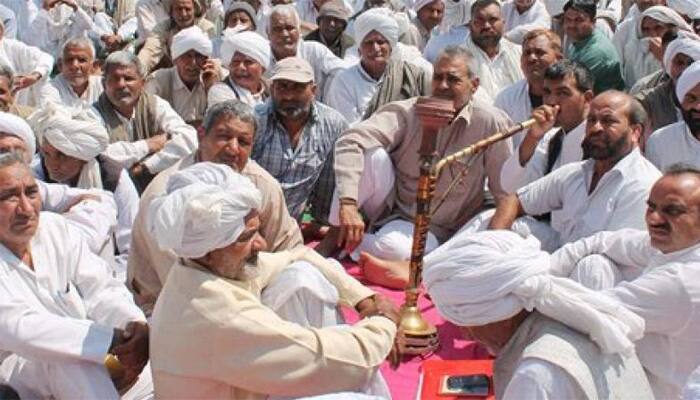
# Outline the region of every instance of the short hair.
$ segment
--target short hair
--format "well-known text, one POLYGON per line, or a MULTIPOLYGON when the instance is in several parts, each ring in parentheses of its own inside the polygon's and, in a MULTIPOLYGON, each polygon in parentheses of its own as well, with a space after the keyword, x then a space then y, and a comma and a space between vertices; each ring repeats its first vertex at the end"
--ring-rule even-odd
POLYGON ((584 13, 590 17, 591 21, 595 20, 597 11, 597 0, 569 0, 563 7, 565 13, 568 9, 573 9, 580 12, 584 13))
POLYGON ((203 124, 205 135, 209 133, 215 123, 224 117, 234 118, 246 123, 250 123, 256 132, 257 130, 257 121, 254 110, 249 105, 238 100, 228 100, 213 105, 207 109, 203 120, 203 124))
POLYGON ((5 78, 11 83, 14 76, 14 74, 12 70, 7 66, 3 64, 0 64, 0 77, 4 77, 5 78))
POLYGON ((560 54, 562 53, 561 39, 559 35, 550 29, 545 29, 539 28, 530 31, 523 37, 522 44, 523 46, 528 42, 537 38, 537 37, 544 36, 547 38, 551 46, 554 50, 560 54))
POLYGON ((25 160, 24 154, 17 150, 12 150, 8 152, 0 153, 0 169, 18 164, 20 164, 28 168, 29 168, 25 160))
POLYGON ((96 53, 93 41, 85 37, 74 37, 74 38, 67 40, 63 45, 61 49, 60 56, 62 58, 67 48, 86 48, 90 50, 93 60, 96 56, 96 53))
POLYGON ((700 169, 697 168, 689 164, 685 163, 674 163, 665 169, 662 176, 678 176, 688 174, 693 175, 700 180, 700 169))
POLYGON ((500 10, 501 6, 501 3, 497 0, 476 0, 471 6, 470 10, 471 14, 472 15, 473 15, 478 11, 487 7, 491 5, 495 5, 499 7, 500 10))
POLYGON ((271 20, 273 15, 292 16, 296 22, 297 29, 300 29, 301 20, 297 11, 296 7, 290 4, 280 4, 272 7, 271 11, 268 18, 267 31, 269 34, 271 31, 271 20))
POLYGON ((627 94, 625 94, 629 99, 628 119, 630 124, 637 124, 643 127, 646 125, 648 118, 648 114, 643 106, 640 101, 633 97, 627 94))
POLYGON ((443 58, 447 58, 451 60, 456 59, 461 59, 467 66, 468 72, 467 76, 471 79, 475 76, 474 71, 474 59, 473 55, 469 50, 462 46, 458 45, 450 45, 443 49, 438 55, 435 59, 435 63, 436 63, 443 58))
POLYGON ((556 62, 547 68, 544 73, 544 79, 551 80, 561 80, 568 76, 572 76, 575 80, 577 89, 582 92, 593 90, 594 84, 594 80, 589 70, 583 65, 575 61, 565 59, 556 62))
MULTIPOLYGON (((205 13, 207 7, 203 0, 192 0, 195 12, 195 18, 201 18, 205 13)), ((172 10, 173 4, 175 0, 171 0, 167 2, 166 3, 166 4, 167 9, 169 17, 172 13, 172 10)))
POLYGON ((124 51, 117 51, 112 53, 106 58, 103 67, 104 75, 105 79, 111 70, 120 67, 134 67, 137 71, 141 78, 145 78, 148 72, 136 55, 130 52, 124 51))

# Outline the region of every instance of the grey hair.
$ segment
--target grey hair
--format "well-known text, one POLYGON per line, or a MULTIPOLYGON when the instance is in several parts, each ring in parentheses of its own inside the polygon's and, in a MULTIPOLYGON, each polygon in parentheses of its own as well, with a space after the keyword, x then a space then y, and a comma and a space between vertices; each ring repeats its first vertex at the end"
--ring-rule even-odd
POLYGON ((700 169, 697 168, 689 164, 683 163, 675 163, 670 166, 664 171, 663 176, 678 176, 688 174, 693 175, 700 180, 700 169))
POLYGON ((296 22, 296 28, 300 29, 301 20, 297 11, 296 7, 290 4, 280 4, 273 7, 272 8, 268 18, 267 31, 268 35, 271 31, 271 23, 269 23, 273 15, 292 16, 296 22))
POLYGON ((466 65, 468 70, 468 74, 467 74, 470 79, 475 77, 474 70, 474 59, 473 55, 469 50, 462 46, 456 45, 450 45, 443 49, 438 55, 435 60, 434 66, 439 61, 444 58, 451 60, 457 59, 461 59, 466 65))
POLYGON ((0 153, 0 169, 18 164, 22 164, 24 166, 28 168, 28 166, 25 160, 23 153, 17 150, 13 150, 4 153, 0 153))
POLYGON ((635 98, 630 96, 630 100, 628 114, 629 124, 637 124, 642 126, 643 130, 648 120, 648 114, 642 104, 635 98))
POLYGON ((142 79, 147 76, 148 72, 144 65, 140 61, 137 56, 132 53, 125 51, 116 51, 107 56, 103 68, 105 78, 109 74, 110 70, 119 67, 135 67, 135 68, 142 79))
POLYGON ((96 55, 95 48, 93 42, 89 38, 83 37, 75 37, 68 40, 62 46, 60 54, 62 58, 67 48, 76 48, 89 49, 91 53, 92 58, 94 59, 96 55))
POLYGON ((2 64, 0 64, 0 77, 5 77, 10 82, 11 82, 14 76, 14 72, 9 67, 2 64))
POLYGON ((215 123, 224 117, 234 118, 246 123, 253 125, 254 131, 257 131, 257 120, 253 109, 249 105, 238 100, 228 100, 213 105, 207 109, 204 117, 203 124, 205 135, 209 133, 215 123))

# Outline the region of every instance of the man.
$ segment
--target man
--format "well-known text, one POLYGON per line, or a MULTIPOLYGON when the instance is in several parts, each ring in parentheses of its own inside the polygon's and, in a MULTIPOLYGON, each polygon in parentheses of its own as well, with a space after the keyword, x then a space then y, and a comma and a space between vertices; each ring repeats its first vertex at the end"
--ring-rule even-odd
MULTIPOLYGON (((615 232, 601 232, 563 247, 552 255, 552 273, 568 277, 580 260, 591 255, 604 256, 623 268, 623 276, 627 272, 628 281, 623 281, 613 288, 593 293, 598 298, 611 298, 644 319, 645 325, 644 337, 636 343, 637 353, 646 371, 657 399, 678 398, 690 374, 700 362, 697 332, 700 324, 696 309, 699 301, 697 294, 698 271, 700 234, 697 221, 700 210, 700 171, 679 165, 669 169, 654 185, 649 195, 646 216, 646 227, 642 230, 622 230, 615 232)), ((605 269, 606 265, 598 263, 597 270, 605 269)))
POLYGON ((317 18, 318 28, 305 36, 303 40, 319 42, 324 45, 336 56, 342 59, 345 55, 346 50, 350 48, 354 45, 354 41, 352 37, 348 36, 345 32, 348 23, 349 13, 342 1, 338 0, 334 0, 326 3, 321 7, 317 18))
POLYGON ((540 215, 558 210, 559 218, 553 221, 551 228, 558 236, 559 246, 599 231, 626 228, 642 228, 644 205, 652 184, 660 175, 659 171, 642 156, 638 148, 638 143, 645 121, 645 113, 641 105, 628 95, 615 91, 609 91, 596 96, 590 104, 586 125, 586 131, 582 146, 585 161, 572 162, 521 188, 515 193, 502 200, 489 224, 489 229, 510 229, 516 218, 523 215, 540 215))
POLYGON ((50 104, 88 110, 103 92, 102 80, 100 76, 94 74, 95 51, 91 41, 85 38, 76 38, 68 41, 64 44, 59 61, 61 73, 42 86, 40 93, 41 94, 40 103, 42 107, 47 108, 50 104))
POLYGON ((31 27, 33 34, 25 39, 27 43, 38 48, 54 57, 58 57, 60 53, 62 44, 68 40, 78 37, 85 37, 94 27, 92 19, 83 8, 80 7, 76 0, 41 0, 41 9, 32 23, 31 27))
MULTIPOLYGON (((393 287, 403 287, 407 281, 409 269, 386 270, 377 257, 389 260, 408 260, 410 254, 415 208, 421 123, 415 111, 416 98, 388 104, 366 120, 346 131, 337 142, 335 168, 337 190, 330 216, 338 234, 328 236, 326 245, 341 246, 350 251, 357 249, 366 252, 360 261, 369 281, 393 287), (371 224, 381 228, 374 233, 365 233, 365 225, 360 214, 360 209, 366 214, 371 224)), ((459 47, 449 47, 442 52, 434 66, 431 95, 454 103, 455 115, 450 124, 441 130, 437 147, 437 157, 444 157, 509 126, 511 122, 503 112, 472 98, 479 81, 471 67, 474 61, 469 52, 459 47)), ((449 238, 480 210, 483 203, 483 190, 488 176, 488 188, 498 203, 504 194, 500 184, 500 172, 503 162, 511 155, 511 144, 506 140, 489 147, 471 166, 469 174, 459 181, 432 216, 427 242, 427 252, 449 238)), ((443 196, 454 177, 461 173, 462 165, 454 164, 446 168, 436 183, 435 199, 443 196)))
MULTIPOLYGON (((494 99, 494 106, 503 110, 515 122, 525 121, 531 117, 533 109, 543 104, 544 86, 544 74, 548 67, 563 58, 560 38, 552 31, 541 29, 536 29, 524 35, 522 42, 522 50, 520 65, 525 78, 502 89, 494 99)), ((514 147, 518 148, 524 134, 517 134, 512 138, 514 147)))
POLYGON ((137 0, 136 9, 135 9, 137 20, 137 31, 138 43, 142 45, 145 40, 158 24, 169 19, 170 18, 169 11, 167 7, 168 0, 137 0))
POLYGON ((188 124, 196 127, 201 123, 207 104, 207 90, 216 82, 221 80, 219 65, 211 58, 212 52, 212 42, 197 25, 182 30, 173 36, 170 53, 175 67, 157 70, 150 75, 146 83, 145 89, 147 93, 154 95, 168 102, 176 113, 188 124))
POLYGON ((544 72, 544 105, 534 110, 533 116, 538 122, 527 131, 522 141, 512 156, 505 162, 501 171, 501 184, 505 191, 513 193, 523 186, 536 180, 569 163, 581 161, 583 156, 581 147, 585 134, 586 126, 585 122, 593 95, 593 79, 586 68, 574 62, 563 60, 553 64, 544 72))
MULTIPOLYGON (((94 34, 99 37, 101 46, 108 52, 112 52, 121 49, 136 38, 138 23, 136 15, 136 6, 139 0, 105 0, 103 7, 99 7, 99 3, 93 18, 95 25, 94 34)), ((94 0, 98 2, 101 0, 94 0)))
POLYGON ((373 293, 332 263, 305 247, 274 253, 263 252, 266 242, 259 234, 260 218, 257 213, 262 201, 262 195, 249 180, 225 166, 201 163, 174 174, 169 180, 166 195, 154 200, 149 224, 160 247, 176 252, 180 258, 169 275, 153 314, 153 340, 152 353, 157 396, 165 398, 183 397, 190 398, 267 399, 268 395, 296 397, 346 391, 360 392, 366 387, 392 348, 398 315, 393 305, 383 298, 375 298, 373 293), (334 291, 333 301, 356 307, 365 319, 352 326, 337 327, 327 323, 307 324, 294 321, 305 317, 299 309, 291 319, 269 305, 269 290, 275 290, 290 269, 303 273, 305 287, 324 287, 334 291), (219 227, 216 231, 199 222, 203 219, 219 227))
POLYGON ((271 60, 271 52, 269 42, 256 32, 242 32, 224 37, 221 48, 221 59, 223 64, 228 65, 229 75, 224 80, 213 85, 207 95, 207 103, 209 107, 227 100, 239 100, 253 107, 263 103, 269 96, 268 85, 263 76, 270 66, 271 60))
POLYGON ((658 168, 663 171, 674 164, 683 163, 698 168, 700 164, 698 157, 700 153, 700 141, 698 137, 700 133, 700 62, 695 62, 680 74, 676 87, 676 94, 680 102, 682 120, 655 131, 648 139, 646 150, 647 158, 658 168))
POLYGON ((8 67, 0 65, 0 111, 11 113, 25 119, 29 117, 36 109, 33 107, 19 105, 15 102, 15 98, 13 88, 13 83, 14 75, 8 67))
POLYGON ((118 51, 109 55, 105 61, 103 82, 105 91, 93 105, 94 116, 106 127, 110 137, 110 144, 104 154, 129 170, 136 180, 137 187, 141 192, 152 176, 175 163, 181 158, 190 154, 196 149, 197 144, 196 131, 182 120, 167 102, 157 96, 150 95, 143 90, 145 82, 145 70, 133 54, 122 51, 118 51))
POLYGON ((597 297, 570 280, 550 275, 550 255, 539 249, 539 243, 532 236, 526 239, 511 231, 486 231, 474 233, 461 232, 440 249, 426 257, 424 283, 441 315, 459 327, 465 336, 484 345, 495 358, 493 382, 496 398, 503 400, 528 399, 585 399, 620 398, 653 399, 653 394, 640 362, 634 352, 634 341, 642 338, 644 327, 642 319, 610 299, 597 297))
POLYGON ((330 50, 320 43, 303 41, 300 37, 300 19, 294 5, 279 5, 272 8, 267 29, 272 55, 271 68, 276 63, 288 57, 298 57, 304 59, 312 66, 316 84, 319 88, 317 96, 322 101, 325 85, 333 74, 338 70, 346 67, 345 63, 333 54, 330 50))
POLYGON ((566 58, 580 63, 590 70, 594 79, 594 92, 597 94, 610 89, 622 90, 625 86, 622 78, 619 57, 614 47, 608 38, 593 27, 596 14, 596 2, 592 0, 569 0, 564 7, 564 25, 566 33, 571 42, 566 52, 566 58))
POLYGON ((251 157, 275 178, 282 186, 290 215, 300 222, 306 208, 310 206, 310 214, 321 226, 326 224, 330 208, 331 198, 334 189, 333 160, 335 142, 348 125, 344 118, 334 109, 314 100, 317 89, 312 68, 305 60, 297 57, 289 57, 278 62, 273 68, 271 91, 271 98, 264 104, 256 108, 256 115, 258 122, 258 129, 252 151, 251 157))
POLYGON ((128 174, 119 164, 100 154, 106 149, 109 143, 109 137, 106 130, 83 110, 76 110, 52 107, 39 111, 32 118, 35 129, 41 139, 40 155, 33 167, 34 176, 48 183, 59 183, 82 189, 96 189, 105 190, 113 194, 117 207, 117 225, 109 251, 103 253, 113 270, 115 276, 123 283, 126 278, 126 265, 131 237, 131 226, 138 210, 138 194, 128 174))
POLYGON ((156 176, 142 196, 138 213, 132 227, 132 240, 128 265, 128 284, 135 294, 138 304, 149 315, 173 264, 178 257, 172 252, 159 249, 156 239, 148 232, 149 205, 154 198, 164 193, 168 178, 176 172, 197 162, 211 162, 224 164, 252 180, 264 196, 265 202, 259 210, 261 221, 260 232, 269 245, 268 251, 283 251, 303 244, 301 233, 297 224, 289 215, 282 190, 279 183, 254 161, 248 158, 253 145, 257 124, 253 110, 248 106, 236 100, 217 104, 209 108, 199 135, 199 146, 197 151, 156 176))
POLYGON ((202 17, 206 10, 203 4, 203 0, 173 0, 167 3, 170 5, 169 12, 170 17, 168 20, 158 23, 149 34, 143 46, 138 53, 138 57, 146 71, 152 71, 160 62, 165 67, 171 66, 172 60, 172 56, 168 54, 170 49, 168 45, 172 40, 173 36, 180 31, 188 27, 197 26, 211 38, 215 37, 215 26, 210 22, 202 17))
POLYGON ((360 58, 360 62, 350 68, 340 71, 331 82, 324 97, 326 104, 339 111, 351 125, 367 118, 382 106, 391 102, 429 94, 430 90, 430 77, 427 71, 411 63, 398 59, 394 55, 399 36, 399 26, 395 19, 378 9, 372 9, 363 13, 356 19, 354 27, 360 58))
MULTIPOLYGON (((320 13, 320 9, 327 3, 334 0, 301 0, 294 3, 296 4, 295 8, 300 18, 301 26, 303 32, 308 33, 317 28, 316 24, 320 13)), ((352 10, 351 1, 342 0, 341 3, 346 9, 346 13, 350 14, 352 10)))
POLYGON ((513 0, 503 4, 502 11, 505 22, 505 37, 517 44, 521 44, 525 35, 534 30, 547 29, 551 28, 551 20, 544 3, 538 0, 513 0))
POLYGON ((433 29, 441 25, 445 11, 445 2, 442 0, 420 0, 415 2, 414 7, 416 15, 411 19, 411 23, 416 30, 409 30, 409 33, 415 32, 414 37, 409 37, 405 44, 416 46, 422 52, 431 37, 433 29))
POLYGON ((120 399, 118 392, 135 382, 134 391, 150 391, 150 371, 143 369, 148 360, 148 327, 143 314, 130 298, 130 294, 122 284, 110 276, 107 265, 90 251, 80 232, 59 215, 41 212, 41 199, 37 184, 19 152, 0 154, 0 190, 3 194, 0 201, 0 264, 4 277, 0 286, 0 306, 3 310, 0 320, 0 330, 4 338, 2 346, 3 354, 0 370, 1 379, 15 389, 22 398, 83 398, 120 399), (104 364, 105 356, 115 354, 124 368, 123 378, 113 383, 104 364))

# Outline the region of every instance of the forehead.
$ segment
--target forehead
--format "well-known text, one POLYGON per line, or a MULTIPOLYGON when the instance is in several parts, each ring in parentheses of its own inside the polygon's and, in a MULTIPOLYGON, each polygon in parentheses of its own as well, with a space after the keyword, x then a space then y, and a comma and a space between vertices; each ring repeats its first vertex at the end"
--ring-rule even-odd
POLYGON ((652 188, 650 195, 650 200, 656 203, 669 202, 682 202, 691 205, 700 205, 700 178, 691 174, 683 174, 674 176, 672 175, 663 177, 656 182, 652 188))
POLYGON ((572 8, 567 9, 564 14, 565 18, 581 18, 588 19, 588 14, 587 14, 582 11, 572 8))
POLYGON ((654 27, 659 25, 663 25, 663 23, 651 17, 647 16, 642 19, 642 27, 654 27))
POLYGON ((501 13, 501 9, 498 5, 494 4, 489 5, 476 10, 474 17, 486 18, 489 17, 499 17, 501 13))
POLYGON ((592 101, 590 111, 592 113, 607 114, 624 115, 627 109, 628 105, 627 99, 621 96, 611 95, 604 95, 606 94, 598 96, 592 101))
POLYGON ((107 78, 114 75, 120 75, 133 76, 139 78, 141 77, 136 66, 132 65, 114 65, 109 68, 105 72, 107 78))
POLYGON ((434 74, 447 74, 451 73, 462 74, 467 74, 468 70, 468 67, 464 60, 460 57, 440 57, 436 62, 434 66, 434 74))
POLYGON ((434 1, 423 7, 422 7, 420 11, 424 11, 427 10, 431 11, 436 10, 441 10, 445 8, 445 6, 442 0, 434 0, 434 1))
POLYGON ((26 148, 26 145, 22 139, 14 135, 7 134, 0 131, 0 146, 5 147, 19 147, 26 148))
POLYGON ((173 7, 194 7, 194 0, 174 0, 173 3, 173 7))
POLYGON ((27 185, 36 183, 28 166, 20 163, 14 164, 0 168, 0 188, 8 188, 23 184, 27 185))
POLYGON ((248 61, 253 62, 258 64, 260 63, 256 60, 239 51, 236 51, 233 56, 232 61, 234 59, 238 61, 248 61))
POLYGON ((550 39, 545 35, 541 34, 523 43, 523 52, 534 49, 546 49, 548 50, 552 48, 552 43, 550 39))
POLYGON ((372 30, 371 32, 366 35, 362 41, 363 43, 370 42, 383 41, 387 41, 387 39, 381 34, 377 31, 376 30, 372 30))
POLYGON ((296 26, 296 21, 293 14, 279 13, 275 13, 270 16, 270 21, 271 25, 292 25, 296 26))
POLYGON ((565 87, 572 89, 577 90, 577 83, 575 77, 571 74, 567 74, 561 79, 544 79, 544 87, 551 89, 565 87))
POLYGON ((92 50, 86 46, 78 45, 72 45, 65 48, 63 52, 64 58, 84 56, 90 58, 92 57, 92 50))
POLYGON ((695 60, 689 56, 683 53, 677 53, 673 58, 672 62, 679 63, 691 63, 695 60))
POLYGON ((227 131, 239 134, 240 135, 253 135, 255 130, 253 123, 244 121, 237 117, 230 114, 224 114, 217 119, 216 119, 212 125, 212 129, 223 131, 227 131))

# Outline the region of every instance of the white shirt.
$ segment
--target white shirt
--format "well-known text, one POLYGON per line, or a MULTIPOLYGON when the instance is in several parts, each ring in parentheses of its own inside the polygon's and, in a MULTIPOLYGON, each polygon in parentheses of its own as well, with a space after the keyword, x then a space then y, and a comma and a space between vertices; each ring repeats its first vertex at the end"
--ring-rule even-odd
POLYGON ((16 38, 19 40, 27 40, 33 33, 31 28, 33 20, 35 19, 38 14, 41 4, 41 0, 0 0, 0 4, 12 10, 17 21, 17 34, 16 38))
POLYGON ((644 217, 648 195, 652 185, 661 175, 659 171, 641 155, 639 149, 634 149, 601 178, 593 192, 588 194, 593 172, 595 161, 591 159, 567 164, 541 178, 518 190, 517 194, 523 208, 528 215, 539 215, 558 210, 562 218, 556 225, 552 222, 552 228, 560 234, 560 243, 567 243, 590 235, 600 231, 627 228, 645 229, 644 217))
POLYGON ((524 76, 520 67, 521 47, 515 44, 506 39, 501 39, 500 41, 498 54, 492 59, 469 38, 464 45, 472 54, 474 58, 474 73, 479 79, 479 87, 484 89, 491 98, 495 98, 498 93, 504 88, 524 78, 524 76))
POLYGON ((659 129, 652 133, 648 140, 645 148, 646 156, 659 170, 664 171, 674 164, 680 163, 687 164, 696 168, 700 168, 700 142, 690 131, 684 120, 675 123, 659 129))
POLYGON ((453 27, 447 32, 431 36, 423 50, 423 56, 431 63, 435 61, 439 53, 445 48, 451 45, 463 45, 471 35, 468 27, 464 25, 459 25, 453 27))
POLYGON ((575 399, 585 399, 586 396, 576 381, 560 367, 544 360, 533 358, 527 358, 519 364, 505 390, 502 400, 520 400, 524 399, 533 400, 552 400, 575 399))
MULTIPOLYGON (((502 89, 495 97, 493 105, 501 109, 516 123, 524 121, 531 118, 533 109, 529 94, 529 87, 526 79, 522 79, 502 89)), ((513 148, 517 149, 525 134, 524 131, 512 136, 513 148)))
POLYGON ((103 92, 102 76, 92 75, 89 78, 87 88, 80 97, 76 94, 68 81, 64 79, 63 75, 59 74, 51 80, 40 89, 40 104, 43 108, 51 104, 89 110, 103 92))
POLYGON ((82 8, 78 7, 75 11, 70 7, 64 4, 61 4, 49 10, 41 9, 32 24, 32 28, 33 34, 27 39, 29 44, 37 47, 55 57, 60 56, 61 47, 65 42, 73 38, 80 37, 86 37, 88 32, 94 30, 94 25, 91 18, 82 8))
POLYGON ((374 79, 365 72, 359 62, 350 68, 339 72, 330 83, 324 97, 326 104, 339 111, 348 122, 351 125, 361 121, 370 101, 378 90, 381 78, 379 81, 374 79))
POLYGON ((601 292, 617 299, 623 305, 645 319, 645 336, 636 343, 637 354, 646 371, 656 398, 661 399, 678 399, 690 374, 700 363, 700 276, 700 244, 677 252, 664 254, 652 247, 647 230, 639 231, 626 229, 615 232, 601 232, 595 235, 564 246, 552 256, 552 267, 561 270, 571 269, 575 262, 590 254, 603 254, 619 265, 634 267, 642 274, 634 280, 624 281, 617 286, 601 292))
POLYGON ((210 107, 213 105, 229 100, 239 100, 254 109, 256 106, 265 102, 266 98, 264 94, 264 89, 258 93, 252 93, 247 89, 238 85, 227 77, 226 79, 233 85, 234 89, 232 89, 226 82, 218 82, 211 87, 207 94, 207 106, 210 107))
POLYGON ((518 44, 522 44, 523 37, 530 31, 540 28, 547 29, 551 28, 551 19, 544 4, 540 0, 535 0, 531 7, 522 14, 518 12, 514 1, 509 1, 503 4, 501 13, 505 22, 505 33, 504 37, 518 44))
MULTIPOLYGON (((317 20, 319 13, 314 5, 312 0, 298 0, 295 2, 295 6, 301 21, 311 23, 315 25, 317 24, 317 20)), ((349 15, 353 15, 354 14, 352 5, 348 4, 348 1, 342 0, 349 15)))
POLYGON ((0 334, 3 338, 1 359, 12 353, 27 358, 57 363, 81 360, 101 364, 110 346, 114 328, 124 328, 129 321, 145 321, 144 313, 133 303, 133 298, 124 285, 112 278, 105 262, 91 252, 78 233, 59 215, 41 212, 38 229, 31 242, 33 270, 24 264, 4 246, 0 244, 0 274, 4 275, 0 282, 0 334))
POLYGON ((0 64, 10 68, 15 75, 20 74, 28 74, 32 72, 36 72, 42 74, 42 79, 30 87, 19 91, 15 96, 15 104, 31 106, 38 104, 39 91, 40 87, 44 84, 53 68, 54 60, 52 56, 42 51, 36 47, 29 46, 22 42, 13 39, 3 38, 0 42, 0 64))
MULTIPOLYGON (((198 145, 197 134, 194 128, 186 124, 166 101, 154 95, 156 102, 156 114, 155 119, 159 133, 169 134, 170 138, 162 149, 145 160, 144 164, 153 175, 172 165, 182 158, 196 151, 198 145)), ((111 143, 104 154, 115 161, 121 163, 124 168, 128 168, 149 155, 147 140, 139 140, 130 142, 123 141, 111 143)), ((129 137, 133 138, 133 127, 130 120, 115 112, 122 122, 127 123, 129 128, 129 137)), ((93 107, 91 111, 96 119, 106 126, 104 121, 98 111, 93 107)))
POLYGON ((622 69, 623 77, 627 88, 631 88, 638 80, 661 69, 662 65, 653 55, 649 50, 650 38, 638 38, 637 29, 639 22, 639 18, 633 19, 624 21, 615 32, 612 38, 613 43, 618 52, 622 69))
POLYGON ((18 22, 15 14, 12 10, 1 4, 0 5, 0 19, 2 19, 5 29, 3 36, 13 39, 17 39, 18 22))
POLYGON ((163 3, 164 0, 138 0, 136 7, 138 41, 143 42, 153 30, 157 24, 170 18, 170 17, 163 3))
POLYGON ((159 96, 160 99, 166 100, 183 120, 189 122, 203 120, 207 105, 207 94, 203 84, 200 79, 191 90, 182 81, 175 66, 170 68, 154 71, 149 77, 146 82, 145 89, 148 93, 159 96), (165 76, 167 80, 163 79, 165 76))

